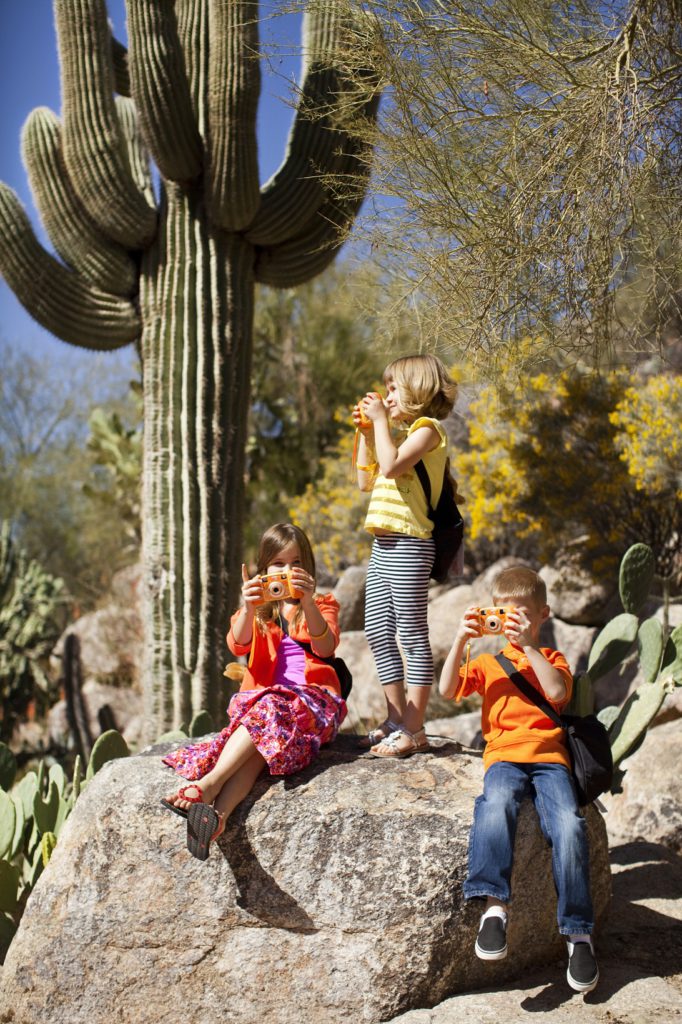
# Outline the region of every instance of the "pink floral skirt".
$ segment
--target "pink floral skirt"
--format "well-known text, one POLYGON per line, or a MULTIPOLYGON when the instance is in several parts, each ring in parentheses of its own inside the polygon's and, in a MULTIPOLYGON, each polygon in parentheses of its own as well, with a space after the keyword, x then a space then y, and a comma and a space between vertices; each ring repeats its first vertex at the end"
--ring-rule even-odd
POLYGON ((162 761, 187 780, 197 781, 207 774, 215 765, 231 734, 241 725, 246 728, 256 748, 266 761, 271 775, 288 775, 307 767, 316 757, 321 746, 332 741, 347 713, 346 704, 341 698, 320 687, 303 685, 285 684, 254 690, 240 691, 232 697, 228 709, 229 725, 210 740, 186 746, 165 756, 162 761))

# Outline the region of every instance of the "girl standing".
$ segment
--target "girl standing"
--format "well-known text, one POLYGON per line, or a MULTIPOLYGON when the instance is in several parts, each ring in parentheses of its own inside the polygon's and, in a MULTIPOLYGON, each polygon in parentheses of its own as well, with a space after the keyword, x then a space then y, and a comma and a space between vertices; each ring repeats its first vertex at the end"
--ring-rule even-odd
POLYGON ((447 460, 447 437, 440 422, 454 406, 457 388, 439 359, 431 355, 415 355, 397 359, 385 369, 384 380, 387 390, 386 399, 367 394, 354 409, 353 420, 361 432, 357 455, 357 477, 360 490, 372 492, 365 527, 374 537, 366 582, 365 633, 374 656, 387 707, 387 719, 368 735, 366 743, 374 757, 402 758, 430 748, 422 725, 433 679, 433 659, 429 642, 427 614, 429 580, 435 552, 426 498, 414 467, 421 459, 429 475, 432 507, 436 506, 441 493, 447 460), (400 445, 395 443, 391 427, 407 431, 400 445), (398 636, 405 657, 406 671, 397 641, 398 636))
POLYGON ((230 724, 211 740, 185 747, 168 755, 162 760, 191 783, 161 803, 187 819, 188 850, 199 859, 207 859, 210 842, 223 833, 228 816, 247 795, 266 766, 271 775, 288 775, 307 767, 316 757, 321 745, 332 741, 347 712, 335 670, 323 660, 331 656, 339 641, 338 604, 332 595, 315 595, 315 560, 307 535, 293 524, 275 524, 261 538, 257 563, 259 573, 251 579, 243 565, 243 607, 233 615, 226 643, 233 654, 250 656, 239 693, 233 696, 228 709, 230 724), (289 595, 264 602, 263 574, 290 573, 291 588, 298 596, 289 595), (307 644, 307 651, 297 641, 307 644))

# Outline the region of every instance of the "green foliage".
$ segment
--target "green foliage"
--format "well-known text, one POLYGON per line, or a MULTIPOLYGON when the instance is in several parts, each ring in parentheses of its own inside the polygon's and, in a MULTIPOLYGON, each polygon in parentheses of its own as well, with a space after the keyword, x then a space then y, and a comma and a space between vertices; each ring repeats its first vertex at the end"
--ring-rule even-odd
POLYGON ((28 559, 24 551, 17 550, 12 538, 9 523, 1 523, 0 528, 0 633, 2 640, 0 647, 0 696, 2 700, 2 717, 0 721, 0 737, 9 740, 16 722, 26 714, 29 704, 33 701, 46 707, 51 687, 46 671, 48 657, 61 631, 60 615, 65 599, 63 582, 46 573, 36 562, 28 559))
MULTIPOLYGON (((618 444, 626 428, 611 416, 615 409, 631 410, 632 378, 624 373, 597 374, 573 369, 568 372, 532 376, 514 391, 482 390, 470 407, 469 450, 457 454, 454 469, 468 500, 464 510, 469 522, 469 545, 496 542, 506 551, 551 561, 559 549, 569 546, 590 572, 602 577, 615 573, 624 549, 643 543, 651 549, 646 571, 650 574, 652 556, 658 576, 671 576, 682 567, 682 502, 670 498, 682 471, 682 459, 676 456, 667 466, 667 477, 660 473, 643 489, 618 444)), ((628 603, 642 598, 632 590, 631 578, 643 578, 636 563, 643 550, 638 547, 623 571, 628 603)), ((657 435, 657 419, 636 420, 653 447, 668 434, 657 435)))
POLYGON ((87 767, 86 780, 90 780, 104 764, 112 760, 129 756, 130 752, 126 742, 121 734, 116 730, 108 730, 100 735, 94 744, 87 767))
POLYGON ((63 579, 69 595, 82 607, 90 606, 105 592, 113 573, 131 560, 122 519, 115 510, 104 516, 102 504, 83 495, 85 481, 106 494, 108 488, 109 470, 96 464, 97 453, 87 447, 87 420, 94 407, 100 408, 104 416, 118 415, 123 423, 136 422, 137 411, 129 394, 128 380, 131 372, 129 363, 115 356, 76 357, 61 349, 59 355, 46 354, 38 359, 0 344, 3 371, 0 387, 0 518, 13 522, 13 536, 29 558, 38 562, 49 574, 63 579))
MULTIPOLYGON (((142 425, 127 427, 118 412, 96 407, 91 414, 89 422, 90 432, 87 445, 93 456, 95 466, 101 469, 99 481, 93 484, 83 483, 83 492, 100 511, 102 516, 115 521, 120 525, 128 542, 124 552, 132 557, 137 557, 141 541, 140 504, 141 498, 142 458, 142 425)), ((139 386, 132 392, 139 395, 139 386)), ((141 418, 141 405, 138 410, 141 418)))
POLYGON ((189 727, 189 737, 193 738, 202 736, 215 731, 215 724, 211 715, 207 711, 203 710, 196 713, 191 720, 189 727))
POLYGON ((656 569, 654 554, 649 546, 645 544, 635 544, 626 553, 621 563, 619 577, 619 587, 621 600, 625 611, 637 615, 640 611, 650 592, 656 569))
POLYGON ((53 832, 45 832, 41 838, 41 851, 43 866, 46 867, 56 846, 57 838, 53 832))
MULTIPOLYGON (((615 768, 636 750, 657 713, 667 693, 671 693, 675 685, 682 685, 682 672, 677 667, 678 651, 682 645, 682 630, 679 626, 668 639, 657 619, 648 619, 640 623, 636 614, 626 612, 617 616, 600 632, 589 655, 587 675, 592 682, 628 658, 636 641, 641 671, 646 681, 629 696, 621 707, 609 706, 599 711, 598 717, 608 729, 615 768)), ((641 609, 647 601, 653 579, 652 566, 653 552, 640 543, 627 550, 621 563, 620 576, 624 604, 641 609)), ((614 777, 614 792, 619 787, 623 774, 621 769, 614 777)))
MULTIPOLYGON (((335 417, 334 409, 350 406, 380 377, 387 360, 373 343, 375 313, 363 315, 359 308, 364 305, 373 310, 381 303, 379 286, 366 273, 351 275, 343 268, 299 289, 282 292, 262 288, 255 321, 247 463, 248 470, 246 536, 247 546, 254 550, 265 527, 290 516, 288 511, 310 483, 318 482, 325 457, 332 457, 342 435, 348 431, 348 420, 335 417)), ((305 527, 307 521, 297 513, 294 520, 305 527)))
POLYGON ((593 682, 613 669, 627 657, 637 637, 639 624, 636 616, 628 613, 623 613, 612 620, 600 631, 591 649, 588 660, 588 673, 593 682))

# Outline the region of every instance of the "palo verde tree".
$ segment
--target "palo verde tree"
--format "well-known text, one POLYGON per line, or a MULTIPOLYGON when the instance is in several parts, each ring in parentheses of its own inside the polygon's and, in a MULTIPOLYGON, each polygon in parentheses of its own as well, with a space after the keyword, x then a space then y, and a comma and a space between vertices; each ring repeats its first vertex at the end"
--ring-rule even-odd
POLYGON ((682 13, 679 0, 543 0, 367 0, 365 7, 382 28, 367 38, 372 52, 354 54, 358 67, 373 63, 385 79, 387 100, 376 128, 370 131, 375 163, 374 203, 379 217, 363 217, 375 255, 395 282, 397 293, 413 297, 423 338, 466 353, 482 372, 507 379, 521 363, 548 353, 563 363, 665 346, 669 331, 678 327, 682 284, 682 173, 679 96, 682 85, 682 13), (534 351, 523 353, 518 343, 532 336, 534 351))
POLYGON ((251 364, 254 287, 256 281, 287 288, 307 281, 330 264, 362 201, 362 187, 340 198, 322 184, 321 174, 366 175, 366 148, 355 132, 354 121, 373 118, 379 98, 372 75, 350 77, 334 62, 337 49, 366 24, 333 0, 311 4, 304 21, 304 69, 298 105, 283 164, 263 189, 259 186, 256 127, 260 82, 258 4, 247 0, 127 0, 129 50, 111 38, 105 0, 54 0, 61 69, 62 117, 40 107, 31 114, 23 132, 23 152, 35 201, 59 259, 42 250, 14 193, 5 186, 0 190, 0 271, 29 313, 47 329, 70 344, 105 350, 136 343, 142 359, 144 402, 143 508, 143 568, 146 636, 144 674, 148 728, 158 731, 189 720, 193 709, 219 710, 226 621, 239 591, 245 438, 251 364), (152 186, 149 157, 159 171, 158 198, 152 186))

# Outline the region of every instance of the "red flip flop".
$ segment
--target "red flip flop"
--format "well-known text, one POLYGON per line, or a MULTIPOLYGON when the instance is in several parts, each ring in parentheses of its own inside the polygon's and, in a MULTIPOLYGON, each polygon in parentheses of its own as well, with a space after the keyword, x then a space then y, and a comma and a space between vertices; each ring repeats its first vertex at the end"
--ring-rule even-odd
MULTIPOLYGON (((203 804, 203 792, 197 784, 193 783, 189 783, 188 785, 181 787, 178 791, 177 795, 193 804, 203 804), (194 789, 201 795, 197 796, 191 796, 186 793, 190 789, 194 789)), ((163 797, 160 802, 166 808, 178 815, 186 819, 189 815, 187 810, 171 803, 163 797)))
POLYGON ((224 817, 210 805, 196 803, 187 811, 187 850, 196 858, 203 861, 208 859, 210 844, 221 835, 225 827, 224 817))

